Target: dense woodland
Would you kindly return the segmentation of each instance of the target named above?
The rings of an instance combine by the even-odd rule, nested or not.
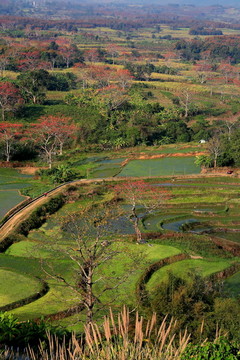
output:
[[[49,153],[57,154],[55,147],[61,146],[60,155],[64,146],[75,148],[116,149],[141,145],[156,145],[205,140],[218,137],[221,143],[217,158],[217,165],[239,165],[236,139],[238,135],[239,91],[240,59],[239,36],[237,30],[215,30],[220,24],[211,23],[211,29],[196,26],[185,30],[181,28],[181,20],[175,20],[174,25],[158,24],[155,19],[151,27],[144,29],[142,21],[138,26],[135,19],[128,16],[127,20],[131,26],[116,29],[104,22],[105,17],[98,16],[95,24],[84,29],[80,26],[87,26],[78,20],[72,21],[32,20],[28,18],[5,17],[1,19],[1,43],[0,68],[1,72],[0,105],[2,114],[1,133],[1,160],[34,160],[39,153],[44,152],[50,165]],[[61,121],[63,142],[57,141],[52,129],[57,119]],[[46,135],[51,137],[50,145],[51,149],[43,149]],[[74,135],[66,129],[70,123],[75,128]],[[49,121],[48,134],[46,134],[46,125]]]

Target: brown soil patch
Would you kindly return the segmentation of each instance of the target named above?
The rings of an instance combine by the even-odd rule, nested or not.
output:
[[[187,153],[178,153],[166,154],[162,154],[146,155],[148,154],[141,155],[135,158],[136,159],[142,160],[143,158],[144,160],[151,159],[159,158],[172,157],[184,157],[195,156],[206,155],[206,152],[189,152]]]
[[[225,251],[229,252],[235,256],[240,256],[240,244],[229,240],[216,237],[212,236],[210,236],[211,239],[215,244],[217,246],[221,249],[225,250]]]
[[[28,166],[30,167],[17,167],[16,169],[23,174],[31,175],[35,175],[35,173],[41,168],[37,167],[32,167]]]
[[[190,258],[193,259],[203,259],[203,257],[202,256],[198,256],[190,255]]]
[[[216,168],[202,168],[201,174],[211,175],[216,175],[232,177],[240,177],[240,168],[222,167],[218,167]],[[232,171],[232,174],[229,174],[226,172],[231,171]]]

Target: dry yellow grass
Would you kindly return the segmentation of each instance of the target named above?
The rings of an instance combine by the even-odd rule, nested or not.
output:
[[[182,82],[184,80],[183,77],[184,76],[178,75],[163,74],[157,73],[152,73],[151,76],[152,79],[157,79],[167,81],[178,81]]]
[[[15,80],[19,74],[19,73],[7,70],[3,71],[3,77],[5,77]]]
[[[187,331],[177,332],[176,329],[177,322],[173,320],[167,321],[166,316],[158,326],[155,313],[147,323],[137,312],[134,323],[131,319],[129,310],[123,308],[122,312],[118,314],[116,321],[111,310],[108,316],[104,318],[102,326],[92,323],[85,325],[84,335],[79,339],[73,334],[69,344],[64,343],[60,344],[56,338],[48,336],[48,346],[41,344],[39,348],[40,356],[35,353],[33,349],[29,349],[29,357],[33,360],[49,360],[51,356],[51,360],[150,360],[157,360],[161,359],[178,360],[189,342],[190,336]]]

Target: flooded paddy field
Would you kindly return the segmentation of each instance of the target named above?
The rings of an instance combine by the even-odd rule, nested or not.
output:
[[[12,208],[25,199],[26,197],[21,195],[19,190],[29,187],[29,181],[32,177],[28,175],[22,174],[15,169],[7,168],[0,168],[0,219]]]
[[[126,158],[109,159],[105,159],[96,161],[96,167],[92,171],[90,175],[95,178],[101,178],[114,176],[125,177],[141,177],[164,176],[186,175],[191,174],[199,174],[201,170],[199,166],[194,163],[196,157],[167,157],[152,159],[131,160],[126,161]]]
[[[141,177],[164,176],[186,175],[188,174],[198,174],[201,170],[199,166],[194,163],[195,157],[164,157],[166,158],[155,159],[137,160],[133,160],[128,163],[122,170],[118,175],[122,177]]]

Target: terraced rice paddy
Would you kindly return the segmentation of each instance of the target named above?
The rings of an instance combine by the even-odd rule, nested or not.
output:
[[[196,174],[200,173],[201,168],[194,163],[196,157],[165,157],[167,158],[162,158],[139,160],[130,160],[127,164],[122,167],[121,166],[124,161],[124,158],[115,159],[111,160],[102,160],[99,162],[99,166],[95,168],[91,174],[92,177],[97,178],[101,178],[114,176],[125,177],[141,177],[164,176],[172,176],[179,175]]]
[[[96,178],[102,178],[116,176],[121,170],[121,166],[122,162],[126,159],[122,158],[118,158],[120,159],[107,159],[101,160],[99,166],[95,168],[91,174],[91,177]]]
[[[33,294],[38,292],[41,288],[41,284],[38,279],[34,278],[8,270],[0,269],[0,282],[1,286],[0,303],[0,307],[23,299]],[[17,277],[17,282],[16,280]]]
[[[128,163],[117,176],[122,177],[141,177],[164,176],[171,176],[192,174],[196,174],[200,173],[200,167],[194,164],[195,157],[168,157],[164,158],[157,159],[137,160],[133,160]]]
[[[196,271],[199,274],[205,277],[218,272],[225,269],[230,266],[231,262],[232,261],[226,260],[211,261],[202,259],[196,259],[194,260],[191,259],[187,260],[179,261],[170,265],[165,266],[155,272],[150,279],[147,284],[147,290],[151,293],[158,284],[162,281],[166,280],[169,272],[170,272],[185,279],[187,279],[192,271]]]
[[[117,292],[108,291],[101,296],[101,301],[105,303],[113,302],[116,309],[123,303],[133,307],[137,305],[136,289],[141,277],[148,267],[166,258],[171,258],[180,254],[193,257],[164,266],[154,272],[146,284],[150,295],[159,282],[165,279],[169,270],[186,278],[189,271],[193,270],[205,277],[223,270],[240,261],[240,251],[236,248],[234,253],[224,249],[224,240],[217,236],[222,233],[219,229],[225,228],[227,235],[231,234],[228,230],[238,228],[240,223],[240,217],[238,195],[238,179],[220,178],[182,179],[175,177],[174,182],[163,178],[151,180],[152,185],[162,188],[169,192],[170,197],[162,203],[160,207],[153,212],[146,215],[143,206],[139,205],[137,211],[141,215],[140,228],[147,243],[139,245],[135,242],[133,226],[129,214],[130,204],[126,197],[120,203],[122,214],[111,223],[111,233],[106,236],[117,241],[110,246],[119,250],[117,257],[99,270],[103,272],[120,278],[125,276],[129,263],[140,256],[136,269],[119,287]],[[76,190],[76,194],[81,193],[75,202],[68,203],[55,214],[51,215],[39,229],[32,230],[27,237],[22,236],[22,241],[12,244],[4,254],[0,254],[0,262],[1,266],[0,277],[8,276],[10,282],[19,279],[19,284],[24,291],[8,292],[5,288],[0,288],[0,300],[2,306],[32,294],[40,284],[36,280],[36,275],[47,283],[49,290],[38,299],[11,311],[21,320],[45,316],[64,311],[79,303],[79,298],[73,295],[72,290],[48,276],[43,270],[45,266],[51,265],[56,273],[72,282],[74,278],[74,265],[66,255],[66,249],[74,247],[74,242],[66,228],[61,225],[62,219],[87,207],[113,200],[112,186],[107,186],[103,188],[101,184],[92,184]],[[227,291],[235,296],[239,293],[239,272],[228,278],[225,284]],[[122,159],[115,161],[105,161],[104,166],[120,164]],[[63,320],[66,327],[72,320],[71,316]],[[215,244],[211,237],[216,237],[222,246]],[[101,287],[101,282],[94,288],[100,294]],[[213,234],[203,233],[209,229],[213,230]],[[43,267],[39,264],[41,259]]]

